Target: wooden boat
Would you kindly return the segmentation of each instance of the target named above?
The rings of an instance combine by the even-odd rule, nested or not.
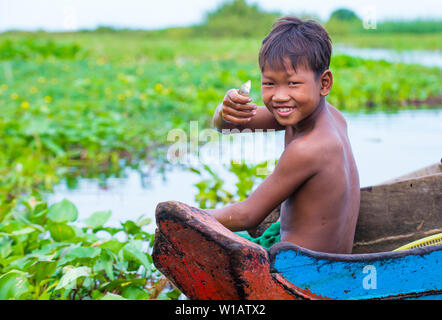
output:
[[[253,299],[257,300],[286,299],[442,299],[442,245],[391,252],[400,245],[429,235],[442,232],[442,165],[439,163],[381,185],[361,189],[361,206],[352,254],[335,254],[316,252],[285,242],[276,243],[268,250],[230,231],[203,210],[175,201],[159,203],[156,212],[157,227],[153,255],[155,266],[190,299]]]

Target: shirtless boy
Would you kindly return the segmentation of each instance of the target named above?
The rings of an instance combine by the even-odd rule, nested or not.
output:
[[[264,129],[285,130],[285,148],[274,170],[246,200],[218,209],[208,210],[219,222],[232,231],[247,230],[257,226],[274,208],[281,204],[281,241],[288,241],[315,251],[334,253],[351,253],[360,202],[360,190],[358,174],[347,133],[347,126],[344,118],[338,110],[325,101],[332,87],[333,77],[329,68],[331,52],[331,42],[328,34],[322,26],[312,21],[303,21],[295,17],[283,17],[276,21],[271,32],[263,41],[259,56],[262,83],[261,88],[264,106],[257,106],[247,97],[238,94],[238,90],[232,89],[228,91],[222,103],[217,107],[214,117],[214,124],[217,129]]]

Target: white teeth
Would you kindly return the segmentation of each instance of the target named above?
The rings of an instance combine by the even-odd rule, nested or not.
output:
[[[294,108],[279,108],[278,110],[281,112],[287,112],[292,110]]]

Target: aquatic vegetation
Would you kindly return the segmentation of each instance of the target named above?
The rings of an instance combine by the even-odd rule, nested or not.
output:
[[[116,227],[105,226],[112,212],[96,212],[84,221],[78,221],[77,208],[67,199],[49,206],[39,198],[31,196],[24,199],[7,214],[0,225],[0,300],[15,299],[58,300],[73,299],[77,300],[92,299],[176,299],[181,293],[169,285],[167,281],[154,267],[148,250],[153,244],[153,235],[143,231],[143,226],[150,223],[150,219],[141,218],[136,221],[127,220]]]
[[[82,52],[81,47],[76,43],[62,43],[51,40],[35,40],[31,38],[24,39],[16,40],[7,39],[0,44],[0,60],[14,59],[17,58],[23,59],[38,58],[46,58],[51,57],[59,59],[73,59],[85,56],[85,52]]]
[[[442,70],[439,68],[426,68],[416,65],[409,65],[398,63],[391,63],[383,61],[366,60],[359,58],[344,56],[334,56],[330,68],[333,72],[335,82],[330,95],[328,101],[340,109],[350,111],[362,110],[379,106],[386,106],[390,108],[415,104],[419,102],[425,103],[430,98],[440,98],[442,94],[441,86],[441,80]]]
[[[225,168],[236,177],[237,181],[234,190],[230,190],[224,186],[225,180],[207,165],[203,165],[202,169],[190,168],[191,171],[201,176],[201,180],[194,185],[198,188],[198,192],[195,196],[195,200],[198,204],[200,208],[215,208],[220,205],[222,206],[245,200],[257,185],[265,179],[266,175],[261,174],[268,165],[267,161],[255,165],[246,163],[243,161],[239,163],[231,161],[230,165]]]

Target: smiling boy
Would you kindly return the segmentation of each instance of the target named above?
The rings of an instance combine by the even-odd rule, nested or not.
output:
[[[317,251],[335,253],[351,253],[360,202],[360,190],[358,174],[347,133],[347,126],[344,118],[338,110],[325,101],[332,87],[333,77],[329,68],[331,52],[331,43],[328,33],[321,25],[313,21],[303,21],[295,17],[284,17],[277,20],[268,36],[264,39],[259,55],[259,63],[261,70],[263,106],[255,106],[248,97],[239,95],[236,89],[229,90],[221,104],[217,107],[214,117],[214,124],[217,129],[264,129],[285,130],[285,148],[274,170],[246,200],[218,209],[208,210],[217,220],[232,231],[247,230],[255,227],[276,207],[281,204],[280,226],[281,241],[289,241],[302,247]]]

